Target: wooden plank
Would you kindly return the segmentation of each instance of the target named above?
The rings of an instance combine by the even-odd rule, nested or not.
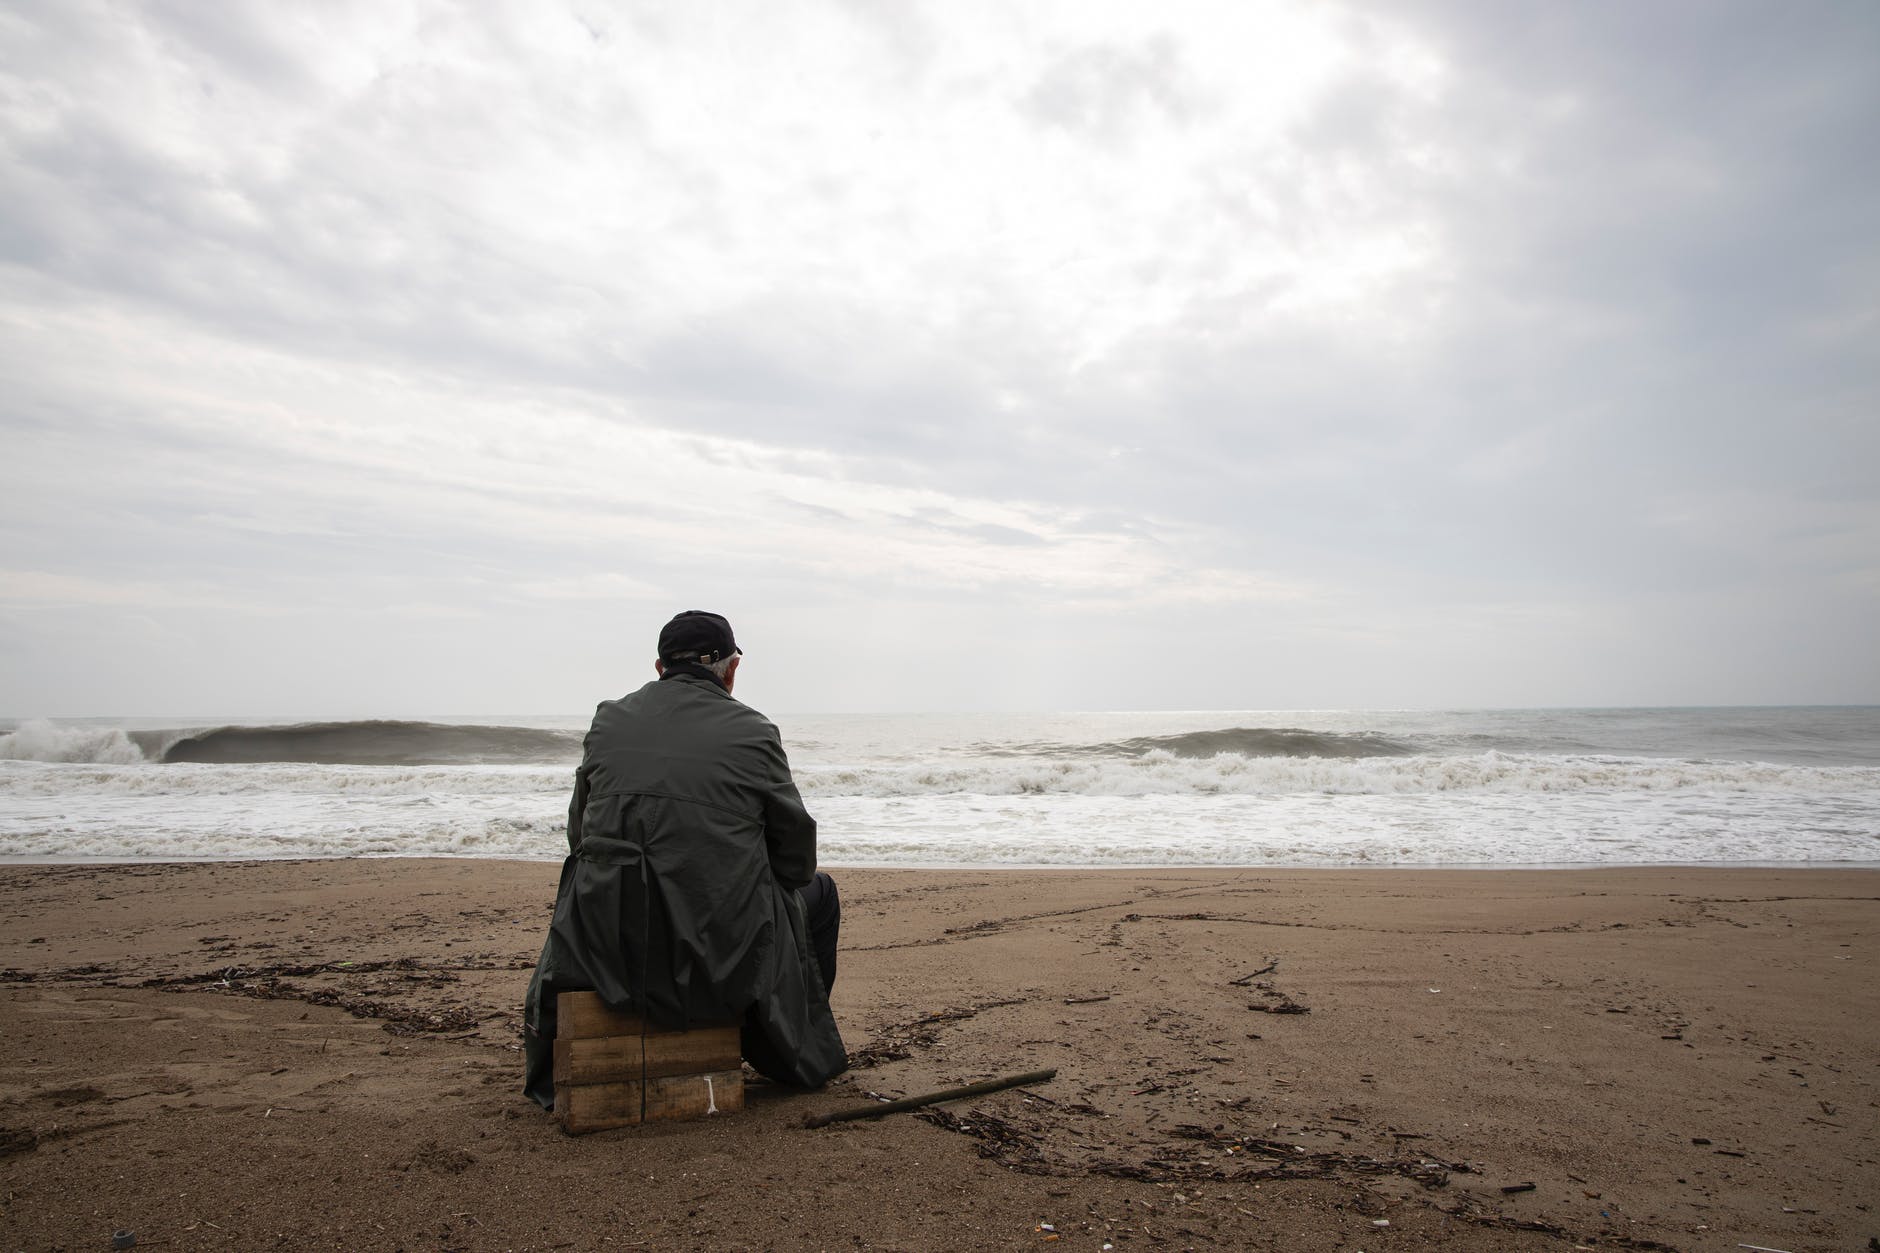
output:
[[[741,1069],[732,1069],[705,1074],[688,1074],[649,1079],[644,1083],[644,1121],[693,1119],[716,1113],[720,1114],[741,1111],[744,1105],[743,1073]]]
[[[642,1121],[645,1101],[645,1085],[640,1081],[606,1083],[556,1085],[555,1116],[566,1134],[581,1134],[608,1128],[638,1124]]]
[[[717,1027],[664,1035],[628,1036],[558,1039],[553,1044],[554,1082],[586,1084],[738,1069],[741,1062],[741,1035],[736,1027]]]
[[[742,1069],[669,1076],[638,1082],[616,1082],[583,1084],[565,1083],[556,1085],[555,1117],[565,1133],[572,1135],[638,1124],[644,1121],[687,1120],[742,1111],[745,1103]]]
[[[735,1024],[714,1027],[699,1027],[687,1032],[672,1034],[648,1034],[642,1037],[644,1049],[644,1077],[649,1079],[663,1076],[739,1070],[741,1061],[740,1029]]]
[[[558,1024],[553,1053],[557,1120],[569,1135],[635,1124],[651,1119],[676,1120],[742,1110],[744,1102],[740,1033],[737,1023],[695,1027],[688,1031],[660,1030],[633,1016],[611,1011],[595,992],[562,992],[557,1001]]]
[[[644,1024],[639,1017],[614,1011],[594,991],[560,992],[557,1002],[557,1038],[588,1038],[618,1036],[638,1036],[644,1032]]]
[[[588,1038],[557,1038],[553,1045],[553,1077],[556,1084],[586,1084],[609,1082],[637,1081],[645,1077],[645,1059],[644,1036],[629,1035]],[[705,1070],[706,1066],[692,1066],[693,1070]]]

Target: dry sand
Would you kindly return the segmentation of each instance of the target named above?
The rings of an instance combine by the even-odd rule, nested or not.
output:
[[[857,1068],[819,1094],[754,1085],[742,1115],[567,1138],[519,1095],[518,1004],[549,913],[557,867],[533,863],[382,860],[285,863],[1,867],[0,1249],[108,1249],[113,1231],[134,1228],[140,1248],[542,1249],[685,1248],[1491,1250],[1605,1248],[1868,1250],[1880,1228],[1880,872],[1681,869],[1516,872],[1406,871],[841,872],[846,923],[836,1010]],[[1052,1065],[1056,1081],[913,1115],[806,1130],[803,1115]]]

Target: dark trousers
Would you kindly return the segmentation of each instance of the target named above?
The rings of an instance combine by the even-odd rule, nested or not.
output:
[[[828,989],[833,989],[837,971],[837,948],[841,911],[839,895],[834,880],[826,873],[818,871],[810,883],[798,891],[805,907],[812,949]]]

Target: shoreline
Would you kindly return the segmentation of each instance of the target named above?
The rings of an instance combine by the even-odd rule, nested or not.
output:
[[[1880,870],[1880,860],[1849,860],[1833,861],[1777,861],[1773,860],[1629,862],[1609,861],[1528,863],[1454,862],[1242,863],[1105,863],[1098,865],[1061,862],[828,862],[823,868],[831,871],[894,872],[993,872],[1138,873],[1156,871],[1233,871],[1281,873],[1299,871],[1361,872],[1366,871],[1430,873],[1459,872],[1508,873],[1521,872],[1547,873],[1610,870],[1732,870],[1820,872]],[[567,854],[526,857],[509,853],[440,855],[433,853],[334,853],[264,857],[178,856],[122,857],[0,855],[0,867],[87,865],[193,865],[290,864],[359,861],[465,862],[559,865]]]
[[[845,900],[840,976],[832,1001],[855,1068],[818,1094],[756,1086],[737,1117],[565,1138],[519,1094],[518,1009],[553,899],[558,860],[377,857],[254,861],[5,863],[0,975],[0,1152],[11,1176],[0,1231],[20,1246],[83,1245],[122,1228],[196,1248],[312,1243],[350,1247],[552,1248],[641,1243],[660,1248],[953,1247],[1135,1248],[1569,1249],[1581,1247],[1846,1250],[1880,1229],[1880,1043],[1880,874],[1870,868],[1694,866],[1476,869],[1396,867],[832,868]],[[806,1132],[802,1116],[1050,1066],[1053,1082],[913,1115]]]

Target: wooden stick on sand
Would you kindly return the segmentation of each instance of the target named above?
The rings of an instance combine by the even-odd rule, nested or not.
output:
[[[816,1128],[839,1122],[873,1118],[947,1101],[983,1095],[1009,1088],[1045,1082],[1055,1077],[1057,1070],[1052,1068],[922,1095],[847,1109],[827,1114],[809,1116],[805,1120],[805,1127]]]

